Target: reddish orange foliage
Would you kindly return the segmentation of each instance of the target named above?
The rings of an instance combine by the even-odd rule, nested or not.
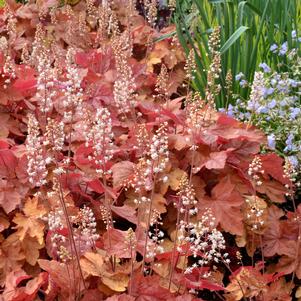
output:
[[[141,12],[131,6],[135,1],[116,0],[111,6],[107,1],[67,1],[70,5],[61,5],[60,1],[32,1],[23,5],[10,0],[0,11],[0,110],[0,282],[3,301],[73,300],[144,301],[163,300],[176,301],[213,300],[217,296],[231,300],[254,297],[258,300],[290,300],[297,278],[301,280],[300,249],[300,205],[295,212],[286,210],[287,194],[291,193],[292,183],[284,176],[282,159],[275,154],[260,154],[260,147],[267,142],[262,132],[220,113],[202,99],[196,99],[197,105],[190,103],[184,68],[186,56],[172,32],[176,29],[171,25],[160,30],[150,26]],[[259,175],[259,186],[247,171],[255,156],[260,158],[264,172]],[[294,277],[291,285],[287,283],[284,274]],[[34,177],[41,174],[39,184]]]

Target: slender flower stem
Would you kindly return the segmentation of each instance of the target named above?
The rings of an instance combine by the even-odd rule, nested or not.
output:
[[[263,246],[262,235],[259,235],[260,243],[261,253],[261,257],[263,265],[262,273],[264,274],[265,272],[265,263],[263,250]]]
[[[85,282],[85,281],[82,270],[80,265],[79,254],[78,254],[76,246],[74,237],[73,232],[72,226],[69,217],[68,212],[64,199],[63,191],[59,180],[58,178],[59,188],[59,192],[60,200],[64,213],[66,220],[69,233],[70,233],[71,245],[73,247],[80,274],[81,277],[83,282],[84,288],[87,289]]]
[[[145,266],[146,255],[148,240],[148,233],[150,225],[152,211],[153,205],[153,198],[155,189],[156,179],[157,174],[155,174],[154,177],[153,181],[153,185],[151,193],[150,202],[149,210],[147,223],[146,234],[144,246],[143,258],[142,267],[142,271],[141,269],[142,274],[144,274],[144,270]]]
[[[245,293],[239,280],[238,281],[238,277],[235,275],[234,274],[228,263],[223,260],[223,262],[224,264],[231,274],[232,275],[234,276],[240,288],[243,295],[243,300],[246,301],[247,301],[247,299],[245,295]]]
[[[171,262],[170,271],[169,281],[168,288],[170,291],[172,280],[174,268],[174,263],[176,251],[177,245],[177,241],[179,226],[180,215],[180,211],[178,209],[177,213],[176,230],[175,235],[175,239],[173,249]]]

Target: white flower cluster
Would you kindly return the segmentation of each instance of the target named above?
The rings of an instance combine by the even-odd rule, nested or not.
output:
[[[251,89],[250,100],[249,100],[247,109],[252,111],[256,111],[257,107],[256,107],[259,102],[260,102],[264,95],[265,88],[264,83],[264,74],[261,72],[255,72],[254,79]]]
[[[148,165],[147,165],[145,157],[141,157],[143,158],[140,158],[137,164],[135,165],[132,178],[130,179],[126,182],[127,186],[128,187],[133,187],[136,193],[141,193],[144,189],[151,190],[152,186],[152,179],[148,173],[146,175],[146,169],[148,169]],[[144,201],[141,199],[137,200],[137,204],[139,204]]]
[[[150,150],[149,153],[151,160],[147,160],[147,163],[149,167],[146,171],[146,176],[153,172],[155,174],[162,172],[165,168],[169,160],[168,140],[167,129],[167,122],[164,122],[158,129],[155,134],[152,138],[152,142],[150,146]]]
[[[149,234],[150,240],[148,240],[146,250],[146,258],[149,259],[154,259],[156,255],[164,252],[164,250],[163,246],[159,245],[163,242],[164,233],[161,231],[157,231],[157,233],[153,233],[149,232]]]
[[[96,226],[97,226],[95,217],[93,212],[91,208],[85,206],[81,208],[78,214],[74,216],[69,216],[70,220],[73,225],[72,233],[68,235],[73,235],[75,243],[78,248],[77,253],[82,254],[93,247],[95,242],[99,237],[97,233]],[[60,233],[66,226],[66,221],[63,210],[59,208],[55,210],[50,212],[45,219],[48,223],[49,229],[51,232],[50,240],[51,239],[52,246],[57,255],[60,260],[64,262],[72,258],[70,250],[72,250],[69,238]]]
[[[168,140],[167,129],[167,122],[164,122],[156,131],[150,139],[147,131],[145,127],[139,127],[138,134],[136,137],[139,145],[139,149],[142,149],[143,151],[140,158],[138,163],[135,168],[133,177],[128,184],[134,188],[136,192],[141,192],[141,190],[145,189],[149,191],[153,188],[154,182],[154,175],[155,175],[163,171],[166,167],[169,160]],[[167,182],[169,177],[162,175],[155,180],[159,180]]]
[[[63,103],[64,109],[65,107],[64,117],[66,121],[70,121],[75,110],[80,110],[82,107],[83,94],[83,90],[81,87],[81,80],[80,73],[78,69],[72,62],[72,57],[74,50],[70,48],[66,56],[67,60],[67,72],[66,76],[68,80],[64,82],[65,87],[64,90],[64,95],[65,95]]]
[[[191,81],[195,79],[195,74],[197,70],[197,67],[195,57],[194,49],[191,49],[185,63],[184,69],[186,74],[185,78],[189,81]]]
[[[106,229],[107,230],[112,229],[114,225],[114,221],[112,217],[112,212],[108,205],[107,206],[101,205],[100,205],[100,210],[102,221],[104,222]]]
[[[50,241],[51,239],[52,246],[58,257],[62,262],[66,262],[66,261],[71,259],[72,257],[68,249],[68,244],[67,237],[59,233],[64,227],[64,222],[63,224],[64,216],[63,211],[60,209],[56,209],[55,211],[51,211],[46,218],[48,225],[49,229],[51,232]]]
[[[63,211],[58,209],[54,211],[52,211],[48,214],[47,218],[49,229],[50,230],[52,231],[61,230],[64,228],[62,219],[63,221],[62,215],[63,217]]]
[[[134,260],[135,262],[135,255],[137,244],[137,239],[135,233],[132,228],[129,228],[127,231],[125,242],[127,244],[127,248],[125,248],[125,251],[130,250],[131,254],[131,258],[132,256]]]
[[[250,226],[252,231],[260,231],[265,224],[264,216],[264,212],[265,206],[263,206],[264,203],[265,202],[256,196],[249,196],[251,197],[246,197],[245,201],[246,203],[246,221],[249,226]]]
[[[149,22],[150,26],[153,26],[153,28],[156,24],[158,12],[157,3],[158,5],[157,0],[144,0],[144,6],[145,8],[147,21]]]
[[[146,252],[146,258],[149,259],[154,259],[156,255],[164,252],[164,250],[163,246],[159,245],[163,242],[164,233],[161,231],[159,231],[159,232],[155,234],[151,233],[151,236],[149,232],[150,240],[147,241]]]
[[[8,48],[8,42],[6,37],[5,36],[1,36],[3,37],[0,37],[0,51],[4,53],[6,53]]]
[[[214,227],[215,222],[215,218],[209,209],[208,209],[197,223],[191,223],[187,224],[183,222],[181,223],[180,232],[183,236],[179,236],[179,240],[183,240],[189,243],[189,249],[192,253],[192,257],[197,258],[197,260],[192,267],[188,267],[185,271],[185,273],[189,273],[196,267],[201,267],[210,264],[211,262],[216,263],[223,262],[229,265],[228,253],[222,254],[222,250],[226,248],[225,240],[222,233]],[[184,235],[185,232],[189,232]],[[181,251],[181,248],[177,248]]]
[[[132,45],[131,34],[127,29],[123,33],[116,36],[113,41],[113,49],[117,74],[117,77],[114,83],[113,96],[114,94],[114,101],[120,115],[128,112],[135,106],[136,102],[136,97],[134,93],[136,88],[135,80],[134,78],[132,69],[128,61],[132,53]]]
[[[37,69],[38,73],[37,82],[37,90],[36,97],[40,105],[39,107],[42,113],[46,113],[51,111],[53,106],[53,100],[57,93],[54,89],[55,82],[57,77],[56,70],[51,66],[51,62],[49,58],[50,54],[48,50],[46,53],[42,52],[40,56],[39,54]]]
[[[28,133],[26,141],[27,158],[28,160],[27,167],[27,171],[29,178],[29,182],[34,185],[39,186],[46,184],[46,177],[48,173],[46,166],[47,162],[47,158],[45,158],[42,139],[39,134],[39,124],[37,120],[33,114],[28,114]]]
[[[159,99],[157,100],[164,100],[168,95],[168,86],[169,76],[167,67],[163,64],[162,63],[161,69],[156,81],[155,92],[156,90],[157,94],[152,97]]]
[[[114,83],[114,101],[119,113],[126,113],[130,111],[131,107],[134,107],[136,102],[135,100],[135,96],[133,94],[135,90],[134,88],[135,88],[134,82],[132,78],[132,73],[131,69],[128,65],[126,70],[120,71],[121,73],[118,77],[116,81]]]
[[[81,207],[78,217],[76,218],[79,232],[76,237],[75,237],[77,241],[80,241],[80,244],[85,246],[85,247],[89,248],[93,246],[95,241],[98,240],[99,236],[96,232],[97,232],[96,227],[97,225],[95,217],[93,212],[91,208],[84,206],[82,209]]]
[[[55,168],[53,171],[54,174],[59,176],[60,175],[65,173],[65,169],[62,167],[57,167],[59,168]]]
[[[154,259],[154,258],[157,254],[165,252],[164,251],[164,249],[162,245],[164,236],[164,232],[160,230],[160,228],[159,227],[163,225],[161,215],[159,211],[153,208],[150,221],[150,227],[151,227],[148,232],[148,238],[146,246],[146,258],[150,259]]]
[[[142,124],[137,125],[136,137],[137,143],[137,150],[140,150],[143,156],[144,155],[145,155],[149,149],[150,147],[150,137],[149,133],[145,124],[144,123]]]
[[[11,82],[12,80],[16,78],[16,74],[14,62],[10,55],[7,55],[6,58],[4,65],[1,71],[1,74],[2,78],[6,78],[4,80],[3,88],[6,89]]]
[[[290,158],[285,158],[284,171],[284,176],[292,182],[292,184],[296,186],[296,187],[300,187],[301,183],[297,181],[298,173],[297,169],[295,167],[289,159]],[[285,186],[288,190],[290,187],[290,185],[286,184]]]
[[[67,261],[72,259],[72,256],[68,249],[63,245],[60,245],[58,251],[57,249],[57,254],[60,260],[64,263],[68,262]]]
[[[60,151],[63,149],[65,137],[64,130],[64,124],[62,121],[58,122],[56,120],[49,118],[47,118],[47,123],[45,136],[46,138],[44,142],[45,146],[49,145],[53,151]]]
[[[196,207],[197,203],[196,197],[195,196],[195,192],[193,187],[189,182],[187,176],[184,176],[180,181],[179,188],[179,192],[176,194],[180,197],[180,201],[178,205],[179,207],[178,209],[182,214],[187,212],[190,216],[196,215],[198,212],[198,208]]]
[[[150,198],[148,198],[144,196],[142,196],[142,197],[138,199],[134,199],[134,203],[138,205],[143,204],[149,204],[151,202]]]
[[[249,164],[248,173],[248,174],[251,178],[254,181],[255,185],[259,186],[262,185],[262,182],[259,175],[262,174],[264,174],[264,170],[262,168],[262,162],[259,156],[255,156],[251,163]]]
[[[107,173],[111,173],[111,171],[106,169],[106,164],[112,159],[113,155],[113,141],[114,135],[112,129],[112,120],[110,116],[110,112],[105,108],[98,108],[96,112],[95,120],[89,129],[87,124],[85,130],[86,147],[92,146],[93,150],[93,154],[88,157],[90,161],[95,163],[97,167],[96,172],[101,176]]]
[[[118,20],[114,11],[111,7],[111,1],[101,1],[101,5],[99,5],[98,10],[98,28],[96,37],[96,41],[99,43],[100,47],[102,46],[102,42],[107,39],[108,36],[114,36],[119,33],[119,27]]]

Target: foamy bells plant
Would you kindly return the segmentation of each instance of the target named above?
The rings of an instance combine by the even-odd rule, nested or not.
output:
[[[132,1],[100,1],[81,1],[75,6],[48,7],[53,1],[30,1],[29,6],[11,6],[9,11],[2,11],[6,28],[0,26],[6,40],[0,38],[1,104],[5,112],[0,114],[0,204],[3,209],[0,213],[0,284],[3,294],[17,300],[44,298],[48,300],[91,300],[95,295],[102,300],[165,299],[169,301],[192,300],[196,297],[188,294],[194,291],[198,296],[209,291],[218,291],[222,298],[226,297],[224,285],[233,281],[225,271],[235,266],[235,238],[248,234],[246,241],[250,244],[249,233],[261,234],[267,256],[278,256],[267,261],[266,272],[276,260],[286,260],[286,248],[279,254],[269,245],[270,237],[281,240],[278,236],[263,233],[271,223],[265,223],[271,214],[274,223],[268,230],[278,229],[276,224],[294,223],[294,212],[277,213],[277,204],[285,202],[286,193],[290,193],[291,182],[283,176],[282,160],[275,154],[259,154],[260,147],[266,140],[262,132],[216,111],[213,101],[220,88],[217,76],[220,71],[218,27],[212,36],[210,69],[204,96],[192,92],[187,81],[194,79],[196,66],[194,49],[185,65],[184,56],[175,39],[156,40],[161,34],[151,27],[153,7],[149,6],[149,17],[145,20],[134,8]],[[298,244],[298,227],[293,226],[288,245]],[[285,282],[296,268],[292,265],[280,277]],[[19,48],[24,38],[28,43],[28,54]],[[245,264],[248,245],[240,246]],[[252,98],[263,97],[261,89],[253,91]],[[255,239],[253,250],[260,253],[261,246]],[[291,166],[286,165],[286,175],[292,175]],[[252,297],[260,298],[255,288]],[[301,272],[296,271],[296,278],[301,279]],[[267,282],[263,282],[264,290],[268,290]],[[124,7],[125,2],[131,6],[132,10]],[[258,257],[254,256],[254,265],[258,263]],[[147,6],[156,1],[145,1]],[[212,293],[206,300],[213,300]]]

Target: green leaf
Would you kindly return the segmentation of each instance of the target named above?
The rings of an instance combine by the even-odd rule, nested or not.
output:
[[[175,35],[176,33],[176,31],[172,31],[172,32],[162,35],[159,37],[153,40],[153,42],[158,42],[171,37]]]
[[[214,4],[227,3],[225,2],[231,3],[234,1],[230,0],[209,0],[209,3]]]
[[[220,50],[221,54],[225,53],[239,38],[245,31],[249,29],[249,27],[244,26],[240,26],[229,38],[224,44],[221,48]]]
[[[270,0],[267,0],[265,6],[264,10],[261,17],[260,23],[258,28],[256,37],[255,44],[252,50],[250,62],[251,63],[251,67],[255,68],[256,60],[256,55],[260,38],[261,35],[263,31],[263,28],[266,15],[268,11],[269,3],[270,5]]]
[[[262,12],[259,10],[261,9],[259,9],[255,6],[248,2],[245,4],[255,13],[259,16],[262,16]]]
[[[243,23],[244,12],[245,6],[247,3],[247,1],[243,1],[239,3],[238,8],[238,24],[240,27]]]
[[[0,0],[0,8],[1,8],[5,6],[5,0]]]

